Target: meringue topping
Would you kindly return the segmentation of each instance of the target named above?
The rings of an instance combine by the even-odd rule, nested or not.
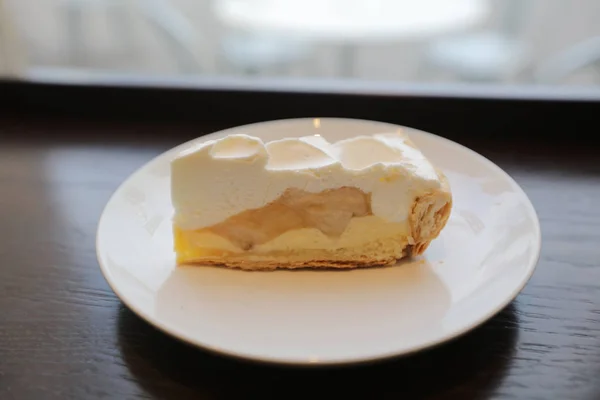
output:
[[[265,143],[259,138],[242,134],[230,135],[222,139],[208,141],[180,153],[171,163],[171,195],[175,209],[174,222],[180,229],[200,229],[216,225],[232,217],[249,210],[261,209],[281,198],[292,189],[304,193],[319,193],[347,187],[353,188],[370,197],[370,214],[389,222],[406,222],[410,207],[417,196],[440,187],[439,177],[434,167],[403,133],[383,133],[370,136],[360,136],[332,143],[320,136],[309,136],[297,138],[288,138]]]

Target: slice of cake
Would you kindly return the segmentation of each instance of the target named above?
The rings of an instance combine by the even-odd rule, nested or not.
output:
[[[447,180],[403,133],[384,133],[371,136],[362,136],[331,143],[319,136],[283,139],[265,143],[258,138],[239,134],[200,144],[181,153],[171,164],[172,201],[174,206],[174,245],[178,264],[221,265],[245,269],[262,269],[320,267],[349,268],[391,264],[404,257],[422,254],[445,226],[451,211],[452,199]]]

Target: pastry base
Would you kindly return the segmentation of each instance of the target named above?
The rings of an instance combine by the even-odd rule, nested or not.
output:
[[[235,253],[225,254],[220,250],[202,249],[204,256],[189,257],[177,260],[180,265],[211,266],[219,266],[247,270],[301,269],[348,269],[392,265],[405,258],[416,255],[415,246],[408,244],[408,237],[392,237],[367,243],[363,246],[349,249],[342,248],[333,250],[317,250],[305,249],[300,251],[282,252],[274,252],[262,254],[250,253],[237,254]],[[424,246],[419,246],[424,250]]]

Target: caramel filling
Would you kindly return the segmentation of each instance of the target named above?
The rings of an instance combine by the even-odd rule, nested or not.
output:
[[[360,217],[372,215],[370,196],[357,188],[347,187],[328,190],[317,193],[312,193],[297,189],[288,189],[281,197],[269,204],[259,209],[248,210],[233,216],[222,222],[205,229],[226,239],[243,250],[250,250],[256,245],[265,243],[288,231],[305,228],[316,228],[326,235],[334,237],[340,236],[345,230],[353,217]]]

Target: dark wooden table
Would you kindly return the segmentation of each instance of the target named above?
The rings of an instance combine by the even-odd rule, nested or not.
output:
[[[124,307],[107,285],[97,265],[94,240],[98,218],[108,198],[123,179],[155,155],[183,141],[214,130],[217,126],[181,126],[49,118],[0,116],[0,399],[161,399],[286,397],[291,394],[313,397],[355,394],[366,398],[505,399],[600,399],[600,159],[598,146],[570,143],[565,136],[556,140],[489,138],[465,138],[457,140],[492,159],[507,171],[522,185],[538,210],[543,232],[543,248],[539,265],[531,281],[514,302],[487,323],[455,341],[413,356],[369,366],[314,370],[303,370],[248,364],[207,354],[162,334]]]

